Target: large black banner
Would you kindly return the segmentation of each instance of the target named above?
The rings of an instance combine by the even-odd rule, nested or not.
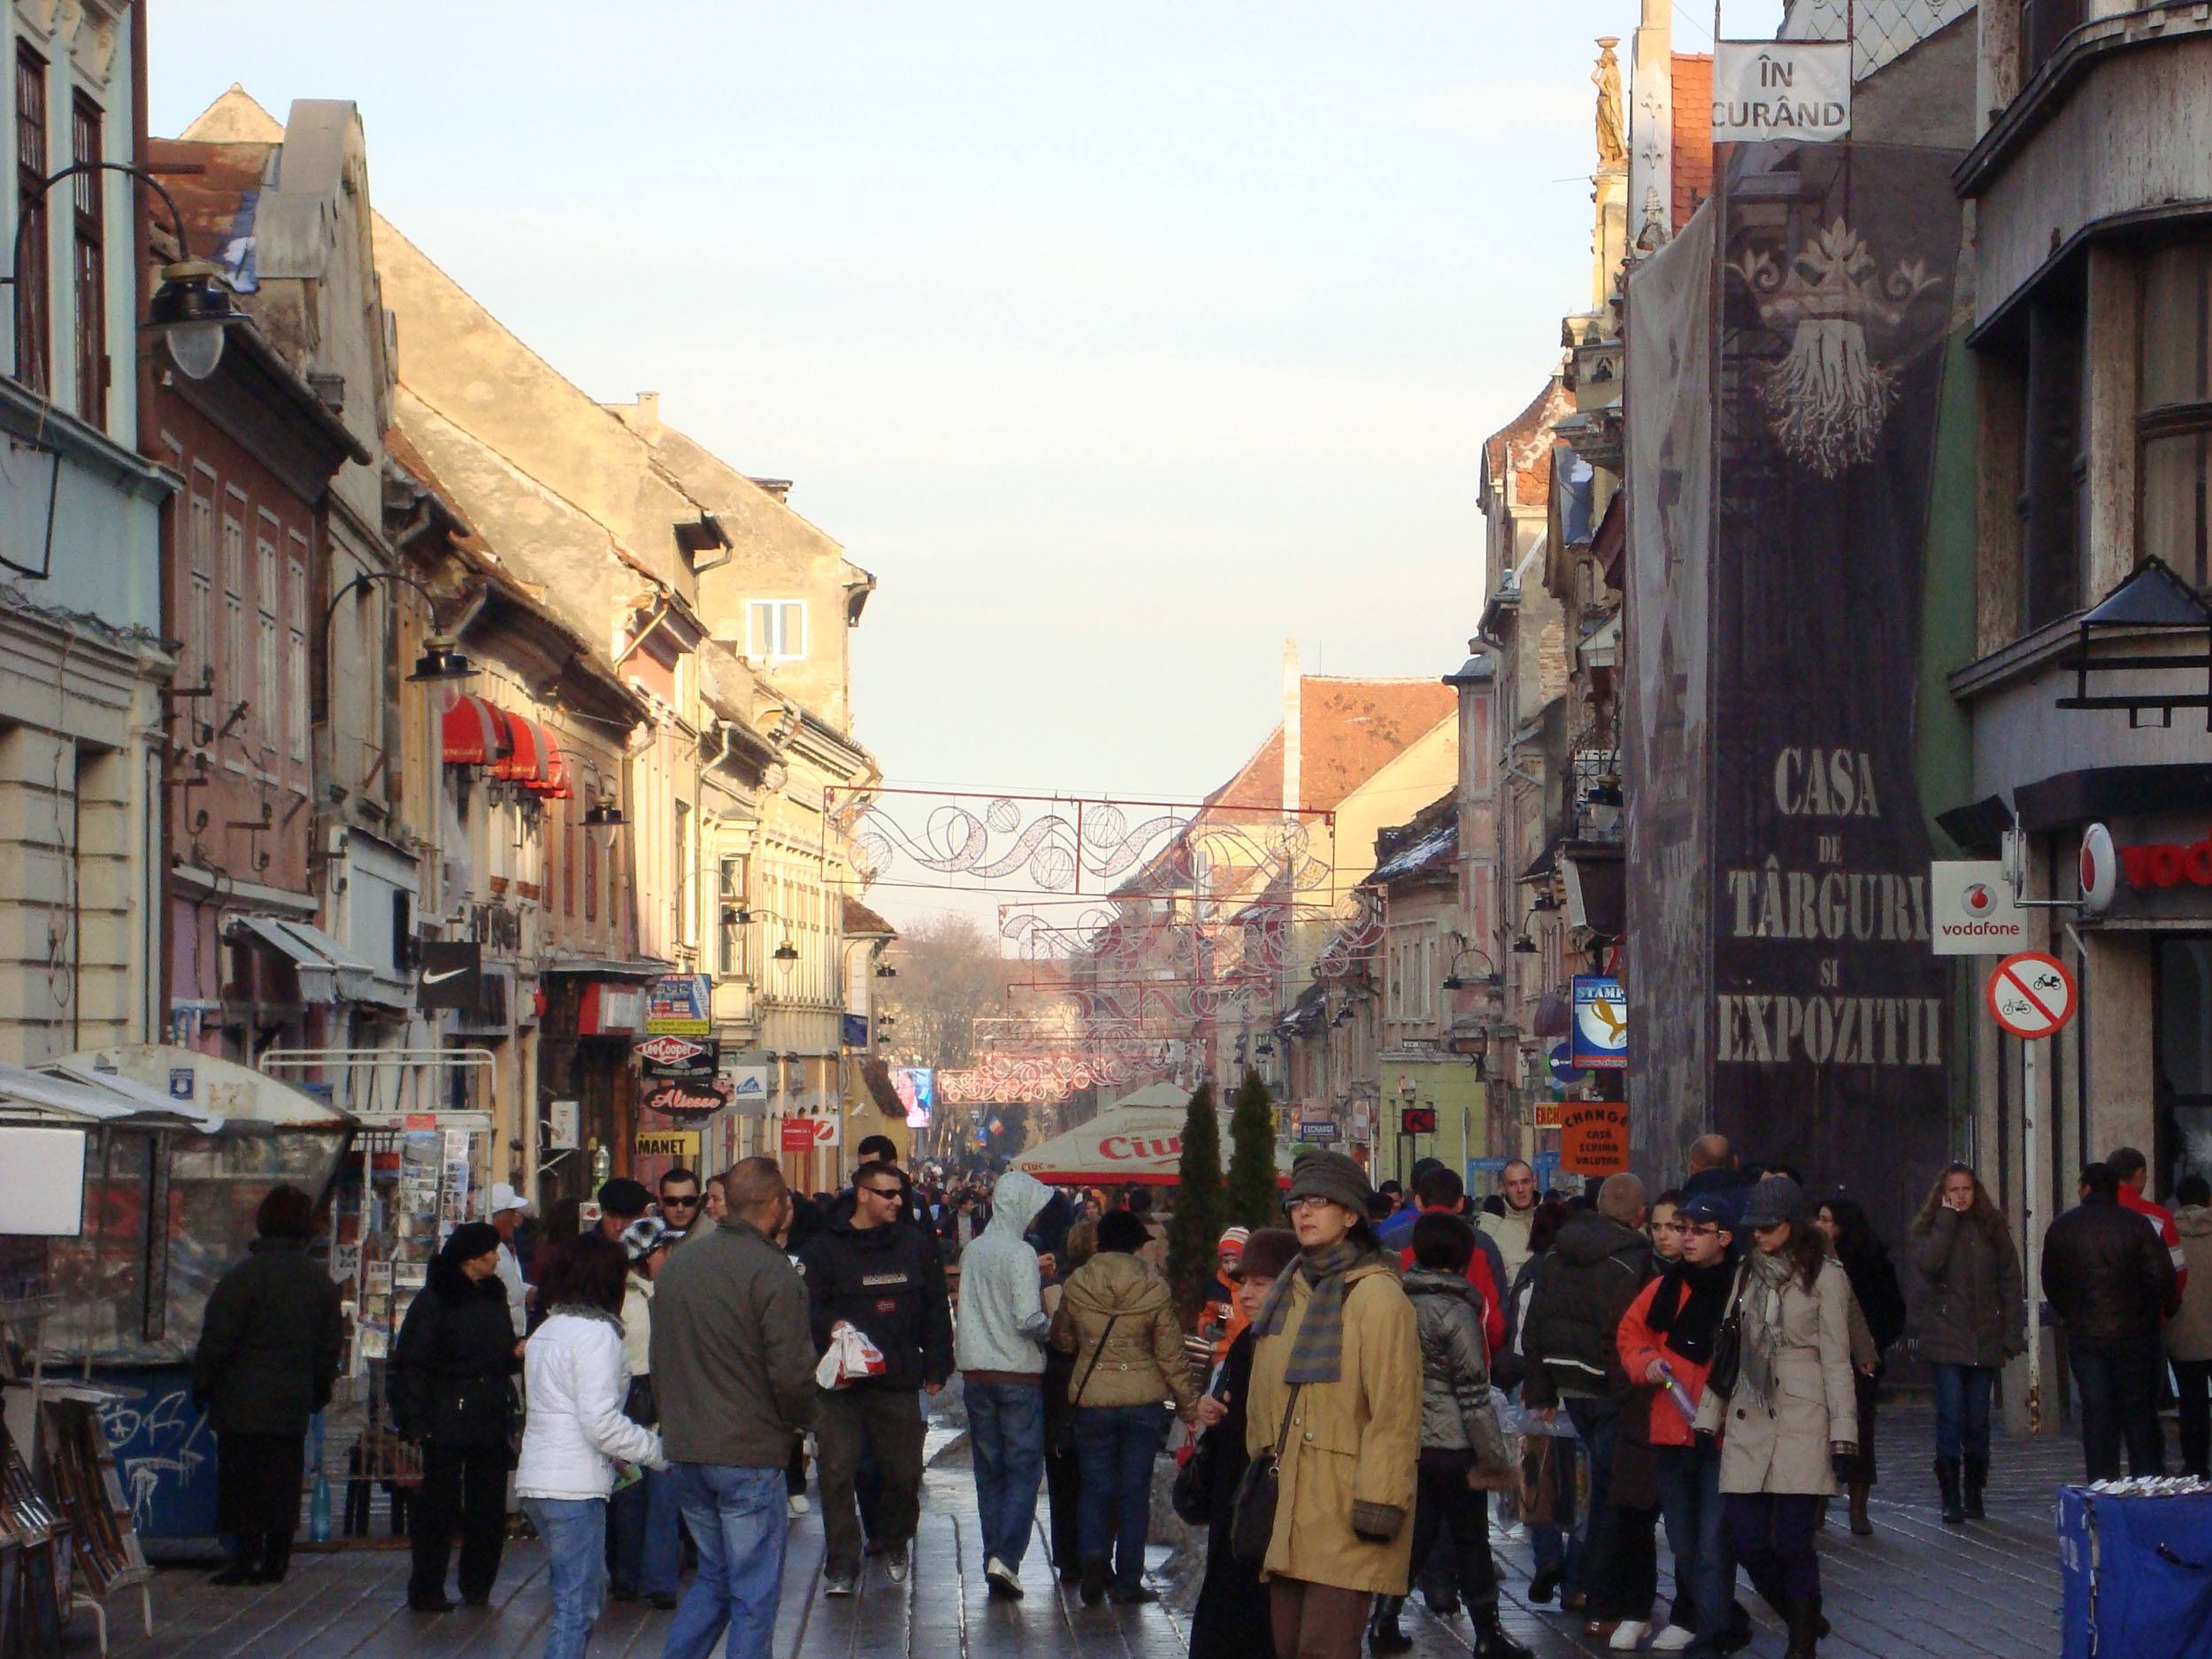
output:
[[[1715,1124],[1747,1154],[1793,1158],[1816,1185],[1847,1185],[1892,1235],[1947,1150],[1948,973],[1929,950],[1927,885],[1930,851],[1914,768],[1922,552],[1961,224],[1949,152],[1848,142],[1742,146],[1733,156],[1721,206],[1711,650],[1711,1100]]]

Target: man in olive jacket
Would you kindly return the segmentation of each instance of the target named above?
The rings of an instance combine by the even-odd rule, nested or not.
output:
[[[776,1161],[756,1156],[741,1162],[722,1177],[728,1210],[711,1230],[672,1253],[657,1279],[649,1351],[661,1433],[686,1522],[698,1550],[699,1574],[677,1610],[664,1647],[664,1659],[704,1659],[727,1625],[730,1652],[767,1654],[774,1629],[788,1532],[785,1472],[795,1437],[812,1425],[816,1410],[815,1362],[803,1281],[776,1240],[790,1225],[790,1196]]]

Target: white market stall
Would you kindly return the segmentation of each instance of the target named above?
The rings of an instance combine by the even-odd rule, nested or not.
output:
[[[1173,1185],[1178,1181],[1187,1097],[1170,1086],[1159,1084],[1110,1105],[1086,1123],[1040,1143],[1012,1159],[1010,1167],[1052,1186]],[[1229,1115],[1217,1115],[1225,1160],[1230,1145]],[[1288,1150],[1278,1145],[1276,1151],[1279,1176],[1286,1178],[1290,1169]]]

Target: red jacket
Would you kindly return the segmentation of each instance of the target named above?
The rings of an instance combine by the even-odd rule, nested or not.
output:
[[[2155,1226],[2162,1242],[2167,1248],[2176,1271],[2177,1296],[2185,1287],[2187,1266],[2177,1226],[2170,1210],[2146,1198],[2131,1182],[2120,1182],[2118,1195],[2121,1206],[2142,1216]]]
[[[1652,1302],[1664,1279],[1655,1279],[1640,1292],[1617,1327],[1617,1342],[1624,1370],[1639,1387],[1650,1386],[1646,1379],[1651,1360],[1664,1359],[1694,1405],[1701,1402],[1709,1365],[1690,1361],[1666,1346],[1664,1333],[1654,1331],[1647,1322]],[[1650,1405],[1649,1441],[1654,1446],[1689,1446],[1695,1443],[1692,1427],[1662,1386]]]
[[[1479,1292],[1484,1305],[1483,1324],[1487,1357],[1494,1357],[1504,1343],[1505,1325],[1502,1302],[1485,1253],[1479,1248],[1471,1256],[1465,1273],[1466,1279]],[[1415,1264],[1415,1252],[1409,1246],[1400,1253],[1401,1270],[1410,1270]]]

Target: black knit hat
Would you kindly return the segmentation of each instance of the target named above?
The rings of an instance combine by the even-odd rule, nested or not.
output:
[[[456,1226],[440,1252],[442,1257],[456,1263],[477,1259],[499,1248],[502,1242],[499,1233],[490,1224],[484,1222],[465,1222]]]
[[[634,1219],[645,1214],[652,1204],[652,1195],[643,1185],[628,1177],[616,1177],[603,1183],[595,1196],[603,1212],[626,1219]]]
[[[1237,1266],[1231,1277],[1239,1279],[1248,1278],[1279,1278],[1296,1257],[1301,1248],[1295,1233],[1286,1228],[1255,1229],[1246,1240]]]

